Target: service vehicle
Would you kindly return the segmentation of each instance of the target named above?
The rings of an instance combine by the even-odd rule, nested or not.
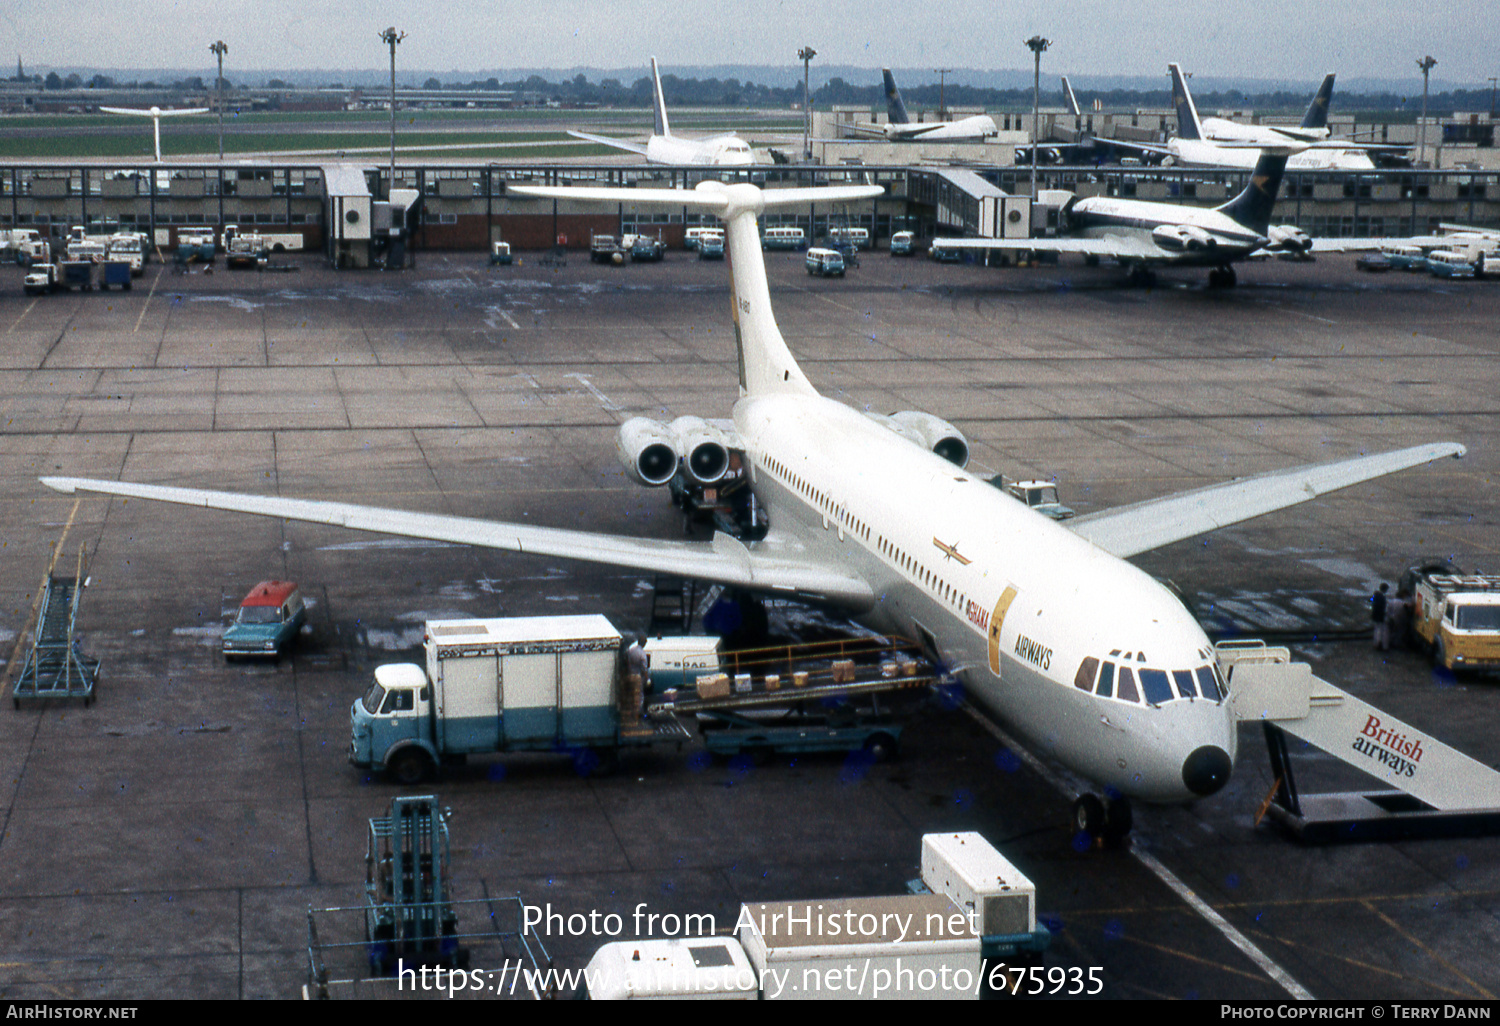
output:
[[[764,250],[790,250],[799,251],[806,247],[806,237],[802,228],[793,226],[767,227],[762,235],[762,246]]]
[[[54,291],[58,288],[58,266],[51,263],[32,264],[23,281],[23,291],[28,295],[39,295]]]
[[[252,228],[245,228],[243,233],[253,233],[261,237],[269,253],[299,252],[305,248],[304,236],[299,232],[268,232]],[[243,231],[237,223],[224,226],[223,235],[223,245],[226,251],[234,238]]]
[[[106,260],[99,265],[98,283],[101,289],[107,290],[113,286],[119,286],[124,290],[131,290],[133,277],[130,263],[125,261]]]
[[[805,266],[808,274],[816,276],[844,276],[846,267],[844,257],[836,250],[820,247],[815,247],[808,250],[805,257]]]
[[[648,662],[648,677],[645,690],[649,694],[661,694],[672,688],[683,689],[694,688],[700,676],[717,673],[722,668],[718,649],[720,638],[712,636],[683,635],[648,637],[643,646]]]
[[[1002,473],[990,479],[989,483],[1010,495],[1034,510],[1055,520],[1065,520],[1075,516],[1075,511],[1059,502],[1056,482],[1041,480],[1009,481]]]
[[[711,233],[722,233],[723,229],[719,227],[709,226],[698,226],[686,229],[684,237],[684,247],[689,250],[696,250],[703,235]]]
[[[1382,253],[1377,251],[1361,254],[1356,260],[1356,270],[1374,273],[1382,273],[1391,270],[1394,266],[1389,257]]]
[[[768,901],[742,904],[737,911],[733,936],[704,935],[667,939],[640,938],[606,943],[591,958],[578,996],[593,999],[685,999],[764,1000],[821,998],[910,999],[991,997],[1003,991],[1026,993],[1035,975],[1027,972],[1051,941],[1047,927],[1035,921],[1035,885],[976,832],[924,835],[920,878],[907,885],[913,893],[876,897]],[[1077,993],[1099,994],[1104,984],[1096,969],[1079,978]],[[726,926],[707,914],[714,927]]]
[[[1400,588],[1412,593],[1411,629],[1418,643],[1429,650],[1434,664],[1453,671],[1500,668],[1500,574],[1462,573],[1456,565],[1446,561],[1433,561],[1410,568],[1401,578]]]
[[[725,259],[725,237],[723,231],[718,229],[704,231],[699,237],[697,247],[699,260]]]
[[[658,262],[664,260],[665,246],[658,238],[645,235],[636,235],[629,250],[630,259],[634,262]]]
[[[915,233],[911,231],[898,231],[891,236],[890,243],[890,256],[911,256],[917,251]]]
[[[92,240],[70,240],[65,251],[65,260],[77,262],[87,261],[98,264],[104,262],[106,255],[106,244]]]
[[[502,241],[496,241],[491,244],[490,261],[491,266],[509,266],[513,264],[513,258],[510,243]]]
[[[223,635],[222,650],[226,660],[242,657],[266,657],[277,658],[298,635],[306,621],[305,602],[295,581],[266,580],[257,584],[243,600],[234,620]]]
[[[958,263],[963,262],[963,251],[956,248],[934,245],[929,247],[928,254],[931,259],[940,263]]]
[[[1483,278],[1500,278],[1500,251],[1490,251],[1480,254],[1476,269],[1476,276]]]
[[[236,233],[226,244],[226,253],[225,257],[226,267],[230,269],[264,269],[269,260],[270,251],[265,239],[261,235],[250,233]]]
[[[31,262],[30,257],[43,242],[41,235],[36,229],[9,229],[0,231],[0,260],[13,261],[20,265],[25,266]]]
[[[868,229],[862,227],[848,226],[829,226],[827,233],[827,238],[830,245],[846,243],[858,249],[865,249],[870,247],[870,234]]]
[[[78,289],[89,291],[93,290],[97,264],[91,260],[65,260],[56,264],[57,276],[53,286],[53,291]]]
[[[602,615],[428,621],[423,644],[426,665],[392,664],[376,667],[368,692],[351,706],[351,764],[389,774],[405,785],[430,777],[444,762],[459,761],[472,754],[518,751],[567,752],[581,772],[613,759],[621,747],[687,740],[687,733],[671,713],[651,719],[641,716],[643,682],[626,679],[621,633]]]
[[[616,266],[623,265],[629,252],[617,236],[609,235],[592,235],[590,246],[590,259],[597,263],[609,263]]]
[[[147,254],[143,234],[131,232],[121,232],[111,236],[106,244],[106,260],[124,262],[128,264],[132,275],[138,277],[142,275]]]
[[[1420,247],[1412,244],[1392,242],[1381,245],[1379,252],[1385,255],[1392,268],[1402,270],[1415,271],[1426,270],[1426,255]]]
[[[1447,249],[1435,249],[1427,255],[1426,269],[1434,276],[1448,278],[1473,278],[1475,274],[1475,258],[1462,251]]]
[[[189,227],[178,229],[177,236],[176,262],[184,264],[198,262],[212,265],[217,251],[216,237],[213,229],[206,227]]]

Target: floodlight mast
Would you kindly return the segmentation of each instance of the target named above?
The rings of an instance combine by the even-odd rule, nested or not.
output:
[[[390,79],[391,85],[390,108],[391,117],[390,140],[390,166],[387,190],[394,187],[396,163],[396,90],[395,65],[396,46],[408,35],[391,27],[380,33],[380,39],[390,47]]]
[[[809,74],[810,62],[817,54],[816,50],[810,47],[805,47],[798,50],[798,58],[804,62],[804,136],[803,157],[804,161],[810,161],[812,156],[810,141],[811,133],[811,111],[809,81]]]
[[[1051,41],[1038,35],[1026,40],[1025,44],[1034,54],[1035,61],[1034,84],[1034,99],[1032,145],[1031,193],[1034,202],[1037,198],[1037,157],[1039,133],[1039,74],[1041,54],[1051,46]]]
[[[1419,147],[1419,159],[1426,163],[1427,158],[1425,148],[1428,102],[1428,84],[1430,71],[1437,63],[1436,59],[1429,55],[1418,60],[1417,64],[1423,75],[1424,85]]]
[[[218,76],[216,80],[216,90],[218,97],[219,156],[221,162],[224,158],[224,91],[223,64],[224,56],[228,51],[228,45],[221,40],[210,45],[209,50],[218,57]]]

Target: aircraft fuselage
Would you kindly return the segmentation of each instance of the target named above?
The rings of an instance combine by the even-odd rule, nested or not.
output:
[[[1189,801],[1219,789],[1235,755],[1234,719],[1218,683],[1199,688],[1197,672],[1214,675],[1211,643],[1178,600],[1149,576],[1003,494],[988,483],[899,437],[842,403],[814,395],[747,396],[734,407],[735,424],[750,461],[753,491],[770,516],[774,532],[793,537],[828,561],[850,566],[870,582],[878,598],[860,617],[873,628],[921,641],[962,680],[971,698],[1045,752],[1121,794],[1157,802]],[[1148,675],[1157,701],[1144,700]],[[1107,663],[1110,682],[1098,681]]]

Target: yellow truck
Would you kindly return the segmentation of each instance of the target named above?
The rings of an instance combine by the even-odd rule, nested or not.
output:
[[[1401,585],[1412,593],[1411,629],[1414,635],[1431,653],[1434,664],[1455,671],[1500,668],[1500,575],[1476,573],[1467,574],[1451,564],[1413,566],[1402,578]]]

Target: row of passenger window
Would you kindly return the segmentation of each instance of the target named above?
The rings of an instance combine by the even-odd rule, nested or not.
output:
[[[1116,665],[1113,661],[1088,657],[1083,660],[1075,677],[1075,687],[1102,697],[1111,697],[1122,701],[1160,705],[1180,698],[1187,699],[1200,697],[1216,702],[1222,699],[1226,692],[1214,666],[1207,665],[1191,670],[1163,670]]]

